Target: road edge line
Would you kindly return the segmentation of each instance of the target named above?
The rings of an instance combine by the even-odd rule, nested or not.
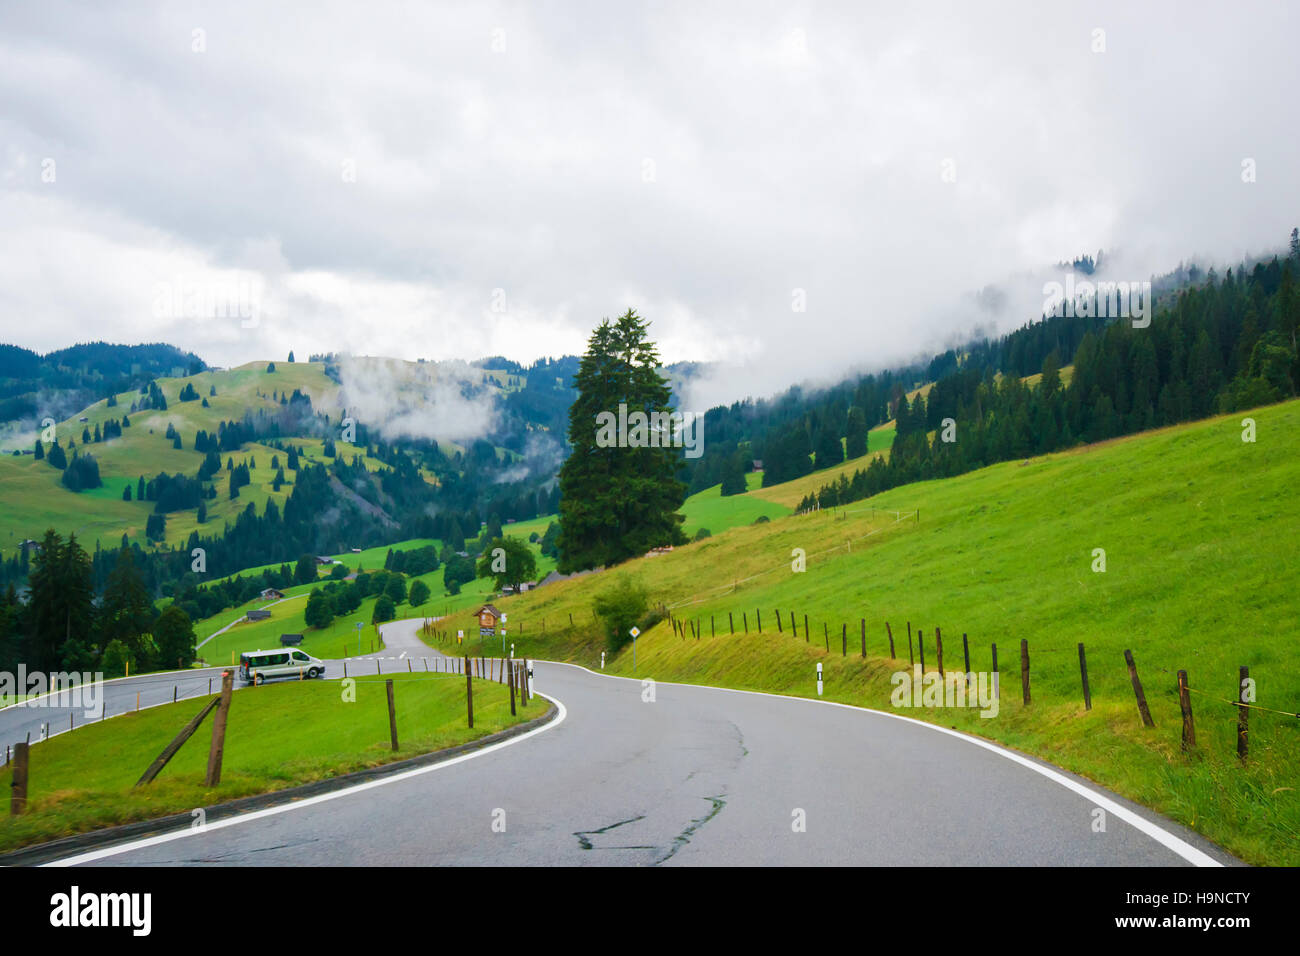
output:
[[[264,796],[285,795],[287,801],[270,807],[221,819],[200,828],[187,828],[121,843],[72,856],[53,859],[36,865],[43,867],[70,867],[177,840],[198,835],[330,801],[345,796],[410,779],[486,755],[515,744],[559,726],[567,716],[567,707],[557,698],[539,692],[534,695],[550,701],[555,709],[555,715],[540,726],[489,745],[444,760],[333,790],[303,799],[293,799],[288,790],[274,791]]]
[[[1023,766],[1088,799],[1196,867],[1221,867],[1225,864],[1160,826],[1118,803],[1113,799],[1049,766],[997,744],[972,735],[915,718],[869,707],[797,696],[700,684],[691,684],[656,680],[656,684],[690,688],[701,688],[729,693],[769,697],[814,704],[826,705],[903,721],[941,733],[980,747]],[[640,678],[602,673],[575,663],[534,659],[538,662],[577,668],[599,677],[640,682]]]

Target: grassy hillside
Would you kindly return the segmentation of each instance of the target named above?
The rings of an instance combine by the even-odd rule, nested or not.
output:
[[[768,501],[749,493],[722,497],[720,484],[688,497],[681,510],[685,518],[683,529],[688,536],[693,537],[699,529],[704,528],[715,534],[733,527],[751,524],[762,515],[771,519],[789,514],[791,509],[783,504]],[[747,487],[751,492],[758,488],[762,477],[761,471],[746,474]]]
[[[794,510],[807,495],[816,493],[823,486],[839,479],[841,475],[851,478],[854,472],[868,467],[872,458],[879,456],[887,459],[894,439],[895,430],[892,423],[872,430],[868,434],[868,454],[855,459],[851,459],[837,466],[814,472],[801,478],[766,488],[757,488],[752,491],[755,497],[784,506],[788,512]]]
[[[271,392],[298,389],[310,395],[316,409],[334,409],[338,386],[325,376],[323,363],[277,363],[275,373],[266,373],[267,362],[256,362],[232,370],[204,372],[184,379],[158,379],[158,385],[169,403],[166,410],[129,411],[132,401],[141,397],[132,391],[117,395],[118,406],[109,408],[105,399],[56,425],[56,436],[63,445],[73,438],[80,450],[95,455],[105,487],[77,494],[62,487],[58,470],[32,456],[0,456],[0,488],[9,507],[0,512],[0,548],[13,548],[25,537],[39,538],[47,527],[77,534],[87,543],[100,539],[107,546],[115,546],[123,533],[144,544],[144,527],[154,503],[121,500],[123,488],[129,481],[133,487],[141,474],[150,479],[160,472],[195,474],[204,457],[192,448],[197,430],[215,431],[221,421],[242,419],[246,410],[277,408]],[[253,444],[232,455],[238,461],[255,456],[258,467],[237,500],[228,500],[229,473],[223,470],[216,475],[217,497],[208,503],[208,523],[219,529],[225,520],[231,520],[252,501],[261,512],[268,498],[287,499],[291,484],[276,493],[270,491],[272,449]],[[131,423],[119,439],[82,447],[81,431],[127,415]],[[168,515],[167,542],[181,545],[197,524],[194,511]],[[201,396],[199,401],[181,402],[177,398],[185,383],[192,383]],[[165,433],[170,423],[181,433],[184,449],[174,449]],[[207,398],[210,408],[202,408],[202,398]]]
[[[325,375],[324,363],[275,363],[275,372],[266,372],[268,362],[258,361],[234,369],[208,371],[184,378],[161,378],[156,381],[167,400],[167,409],[130,412],[131,403],[141,397],[136,391],[117,394],[118,406],[108,407],[106,398],[56,425],[56,436],[65,449],[70,438],[76,442],[78,450],[96,457],[104,487],[80,493],[71,492],[60,483],[61,472],[31,455],[0,454],[0,492],[8,506],[0,514],[0,549],[10,551],[25,538],[39,539],[47,528],[76,533],[88,546],[98,539],[106,547],[116,547],[123,534],[147,547],[143,532],[154,503],[122,500],[123,490],[129,482],[134,496],[136,482],[142,474],[148,480],[162,472],[194,475],[205,457],[192,448],[197,430],[215,432],[222,421],[241,420],[247,411],[274,411],[280,407],[271,395],[298,390],[310,396],[314,410],[338,419],[340,386]],[[279,453],[282,466],[286,456],[267,446],[251,442],[236,452],[221,452],[221,460],[255,464],[250,485],[241,489],[238,499],[229,499],[229,473],[224,468],[214,476],[217,498],[208,501],[208,524],[199,526],[195,510],[174,512],[167,515],[166,542],[173,547],[182,545],[193,530],[212,534],[253,503],[260,514],[272,497],[281,505],[292,491],[292,483],[273,492],[271,458]],[[126,415],[131,421],[120,438],[83,446],[82,432]],[[324,463],[323,438],[292,438],[286,440],[303,449],[307,462]],[[337,453],[350,461],[354,455],[364,455],[364,449],[336,440]],[[182,403],[177,399],[185,384],[193,384],[201,399]],[[165,436],[169,423],[180,432],[183,448],[177,450]],[[364,463],[371,471],[386,466],[367,456]],[[291,483],[295,473],[285,470]]]
[[[679,615],[700,621],[701,639],[681,638],[663,621],[638,641],[639,675],[813,695],[814,662],[826,664],[828,698],[889,710],[892,673],[907,670],[907,624],[924,631],[927,663],[933,669],[935,627],[943,629],[946,669],[960,668],[963,633],[969,636],[974,671],[990,669],[990,644],[998,644],[1002,692],[1000,713],[991,719],[956,708],[905,711],[1033,752],[1171,816],[1253,862],[1300,865],[1300,720],[1260,710],[1251,719],[1251,759],[1239,767],[1234,748],[1238,665],[1248,665],[1258,687],[1257,704],[1292,714],[1300,710],[1300,662],[1289,650],[1298,564],[1293,542],[1300,533],[1300,401],[1249,412],[1259,425],[1256,443],[1242,442],[1241,415],[1213,419],[1022,462],[1000,464],[952,479],[908,485],[844,509],[731,529],[665,556],[633,561],[619,569],[558,584],[501,603],[518,629],[520,652],[593,664],[604,644],[591,612],[592,599],[621,575],[633,575]],[[1175,671],[1188,670],[1199,741],[1192,755],[1181,754]],[[1156,725],[1141,726],[1123,657],[1132,648]],[[1033,703],[1020,702],[1019,639],[1029,640]],[[1080,687],[1077,645],[1085,643],[1094,706],[1085,712]],[[627,649],[606,665],[618,674],[632,672]],[[791,571],[793,548],[807,553],[807,571]],[[890,660],[885,626],[891,623],[900,660]],[[897,522],[886,510],[919,511],[919,520]],[[728,635],[729,611],[739,632],[747,613],[750,635]],[[1105,572],[1093,571],[1097,548],[1105,549]],[[859,656],[862,619],[866,620],[867,658]],[[839,634],[848,626],[848,655],[842,658]],[[799,636],[790,635],[791,611],[798,615]]]

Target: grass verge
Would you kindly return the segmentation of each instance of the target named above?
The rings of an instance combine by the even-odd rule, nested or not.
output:
[[[466,685],[464,676],[416,673],[393,675],[400,749],[391,751],[385,677],[356,678],[355,701],[346,701],[342,681],[286,681],[240,690],[232,696],[221,783],[210,789],[203,784],[211,735],[211,715],[150,786],[134,790],[133,785],[162,749],[201,708],[207,697],[132,712],[52,738],[31,748],[28,812],[19,817],[0,816],[0,852],[73,834],[180,812],[341,775],[472,741],[540,715],[545,707],[530,705],[511,717],[508,688],[488,681],[474,681],[474,729],[466,727]],[[0,769],[0,792],[9,793],[10,768]]]

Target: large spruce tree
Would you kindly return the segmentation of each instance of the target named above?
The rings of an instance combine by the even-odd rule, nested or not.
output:
[[[598,447],[598,415],[605,411],[618,417],[620,404],[625,404],[628,412],[671,413],[671,388],[660,374],[657,349],[647,336],[648,324],[631,309],[613,322],[604,319],[593,333],[574,380],[578,395],[570,408],[568,436],[572,451],[560,471],[559,570],[564,573],[618,563],[659,546],[686,542],[677,510],[685,500],[686,486],[677,476],[681,452],[671,447]]]

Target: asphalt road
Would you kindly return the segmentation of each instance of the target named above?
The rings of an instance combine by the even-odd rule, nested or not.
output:
[[[640,682],[597,674],[570,665],[534,663],[535,689],[561,704],[561,718],[532,733],[450,762],[262,811],[65,860],[102,865],[684,865],[1203,865],[1236,861],[1193,833],[1066,773],[962,735],[886,714],[813,701],[660,683],[650,703]],[[413,636],[413,626],[399,622],[385,630],[388,657],[434,655]]]

